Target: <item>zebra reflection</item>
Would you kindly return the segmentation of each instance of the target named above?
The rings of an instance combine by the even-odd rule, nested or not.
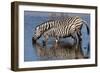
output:
[[[76,51],[78,52],[76,52],[74,48],[75,46],[75,45],[68,43],[63,43],[61,42],[52,44],[52,46],[50,47],[46,47],[41,44],[42,43],[37,42],[34,44],[33,42],[33,46],[36,48],[37,54],[40,60],[62,60],[67,59],[65,60],[70,59],[74,59],[79,58],[80,59],[84,58],[84,57],[80,49],[80,48]],[[75,54],[77,53],[77,55]]]

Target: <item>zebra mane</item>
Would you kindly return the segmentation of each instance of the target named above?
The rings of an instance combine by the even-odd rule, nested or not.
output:
[[[43,22],[38,25],[37,25],[35,29],[36,29],[43,24],[47,23],[48,22],[55,21],[53,20],[48,20],[44,22]]]

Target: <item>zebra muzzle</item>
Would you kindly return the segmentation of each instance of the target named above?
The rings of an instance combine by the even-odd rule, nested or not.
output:
[[[36,40],[33,36],[32,38],[32,42],[33,44],[36,43]]]

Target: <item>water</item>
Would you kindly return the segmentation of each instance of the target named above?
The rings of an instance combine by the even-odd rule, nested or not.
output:
[[[41,23],[51,18],[50,17],[51,12],[39,12],[25,11],[24,14],[24,61],[33,61],[48,60],[52,60],[67,59],[74,59],[76,58],[75,53],[75,49],[71,49],[75,47],[70,46],[72,47],[69,48],[67,45],[65,41],[64,44],[62,41],[65,39],[62,39],[61,40],[61,42],[60,42],[56,44],[55,41],[49,40],[48,45],[47,47],[44,47],[41,42],[41,38],[36,44],[32,44],[32,37],[34,34],[34,30],[35,32],[34,28]],[[90,38],[88,34],[87,36],[87,32],[85,27],[84,25],[81,31],[82,33],[82,43],[81,48],[82,49],[78,50],[78,57],[79,59],[87,57],[90,57],[90,48],[88,48],[88,46],[90,42],[89,38]],[[64,15],[75,16],[76,16],[76,15],[81,17],[83,20],[87,21],[89,28],[90,26],[90,14],[76,13],[64,13]],[[69,42],[71,46],[73,42],[71,41],[69,41]],[[58,15],[60,15],[60,13],[55,13]],[[70,39],[65,38],[67,39],[65,40],[67,41]],[[41,53],[42,51],[42,55],[41,57]],[[63,46],[66,45],[66,47]],[[51,53],[53,54],[50,54]]]

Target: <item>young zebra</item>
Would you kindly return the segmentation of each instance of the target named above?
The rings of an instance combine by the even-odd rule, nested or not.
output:
[[[71,35],[71,37],[73,32],[77,33],[77,34],[80,38],[81,34],[81,28],[83,24],[85,24],[87,29],[88,34],[89,34],[89,30],[88,26],[84,20],[83,20],[78,16],[67,16],[65,19],[61,20],[53,20],[47,21],[37,26],[35,30],[35,36],[33,37],[33,41],[39,39],[42,35],[43,33],[44,35],[44,32],[48,33],[46,31],[50,32],[53,31],[51,32],[56,34],[57,32],[54,32],[54,30],[60,30],[58,32],[61,32],[63,29],[63,31],[65,31],[60,34],[65,33],[63,34],[67,36]],[[57,36],[54,36],[57,38],[61,35]],[[62,30],[61,29],[62,27]]]

